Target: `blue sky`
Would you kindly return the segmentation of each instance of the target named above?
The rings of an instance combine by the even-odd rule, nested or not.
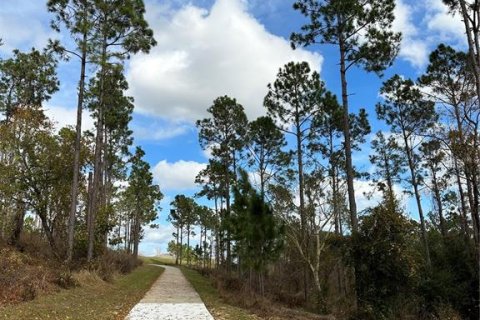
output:
[[[207,115],[205,111],[216,97],[227,94],[236,98],[243,105],[250,120],[265,113],[262,106],[267,84],[274,81],[278,68],[290,61],[308,61],[313,69],[319,71],[329,90],[339,95],[340,91],[337,54],[334,47],[317,46],[291,51],[288,39],[291,31],[298,31],[305,19],[292,8],[293,0],[145,0],[148,20],[155,33],[158,44],[149,55],[135,55],[127,64],[126,73],[130,85],[129,94],[135,98],[136,106],[132,126],[136,145],[142,145],[157,182],[165,195],[159,220],[161,228],[147,231],[139,250],[145,254],[153,254],[157,250],[164,251],[173,231],[165,220],[168,213],[170,200],[178,193],[193,194],[197,190],[192,179],[205,165],[208,156],[199,147],[194,121]],[[383,80],[359,70],[354,70],[348,75],[351,110],[356,112],[361,106],[367,109],[374,132],[385,128],[376,118],[374,108],[378,101],[381,82],[396,73],[415,78],[423,72],[428,60],[428,55],[441,41],[460,49],[465,47],[462,22],[459,18],[450,16],[440,0],[427,0],[421,1],[397,0],[395,30],[404,33],[400,53],[393,67],[387,70]],[[32,47],[42,48],[49,38],[56,38],[68,43],[68,34],[56,34],[49,27],[50,14],[46,10],[46,0],[3,0],[0,9],[0,36],[5,44],[0,49],[0,57],[7,58],[15,47],[25,51]],[[60,64],[61,91],[46,104],[47,114],[61,126],[75,123],[76,88],[79,71],[77,63],[73,60]],[[357,166],[368,169],[368,148],[354,156]],[[357,190],[360,206],[366,206],[369,202],[360,194],[368,189],[368,184],[358,183]],[[86,114],[83,128],[91,128],[94,123]]]

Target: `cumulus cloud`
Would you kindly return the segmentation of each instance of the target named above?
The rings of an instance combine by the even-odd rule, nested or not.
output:
[[[439,41],[456,42],[461,44],[466,42],[465,32],[465,28],[460,16],[457,14],[454,15],[450,13],[447,6],[440,0],[425,0],[425,7],[427,12],[424,21],[429,31],[437,35]]]
[[[33,46],[40,49],[46,45],[48,39],[57,36],[55,32],[49,28],[49,15],[46,9],[45,1],[17,0],[15,1],[2,1],[0,8],[0,38],[2,38],[4,45],[0,47],[0,52],[9,53],[14,49],[27,50]]]
[[[395,20],[393,24],[393,29],[398,32],[402,32],[402,41],[399,56],[408,62],[414,67],[419,69],[425,66],[428,62],[428,56],[430,52],[438,43],[445,42],[451,45],[458,46],[465,46],[465,41],[464,28],[463,23],[458,15],[452,15],[441,0],[428,0],[421,2],[402,0],[396,1],[395,16]]]
[[[262,104],[267,84],[274,81],[279,68],[289,61],[308,61],[314,69],[319,70],[322,60],[320,55],[303,50],[291,50],[288,40],[271,34],[253,17],[248,13],[245,1],[239,0],[217,0],[209,11],[191,4],[184,6],[177,10],[160,12],[149,7],[147,12],[151,12],[148,19],[155,32],[158,44],[149,55],[137,55],[131,60],[127,78],[131,85],[130,94],[135,97],[139,112],[156,115],[165,118],[182,119],[193,121],[206,116],[206,110],[215,98],[222,95],[234,96],[245,108],[250,119],[265,113]]]
[[[142,255],[147,256],[152,256],[157,255],[160,253],[165,253],[167,250],[167,245],[169,241],[173,239],[172,233],[176,231],[174,227],[170,224],[166,225],[161,223],[158,228],[154,228],[146,227],[144,233],[144,237],[140,244],[140,251]]]
[[[196,187],[195,178],[201,170],[205,169],[207,164],[193,161],[186,161],[182,160],[172,163],[167,162],[165,159],[156,164],[153,170],[154,180],[159,184],[162,191],[179,191],[192,189]]]
[[[416,67],[421,67],[426,64],[428,57],[428,47],[424,39],[419,39],[419,31],[413,21],[414,15],[414,8],[403,1],[401,0],[396,2],[395,13],[395,19],[392,28],[396,31],[402,33],[402,39],[399,56],[407,61],[412,65]]]
[[[140,123],[141,122],[135,122],[131,125],[134,132],[135,138],[141,140],[154,140],[159,141],[166,140],[186,134],[195,130],[191,123],[187,122],[180,121],[158,121],[158,119],[149,119],[148,122],[144,121]]]

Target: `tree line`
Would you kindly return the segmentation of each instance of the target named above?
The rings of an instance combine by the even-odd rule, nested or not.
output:
[[[468,44],[467,53],[441,43],[430,55],[428,66],[416,80],[397,75],[384,79],[380,92],[381,98],[374,108],[377,118],[389,129],[373,132],[366,109],[350,112],[348,77],[352,69],[373,72],[380,76],[393,64],[399,50],[401,35],[392,30],[394,0],[337,1],[298,0],[293,7],[308,19],[299,32],[292,33],[291,46],[329,45],[336,48],[341,84],[340,99],[330,92],[321,78],[306,62],[291,62],[281,67],[274,82],[269,84],[263,106],[268,114],[249,122],[242,106],[234,97],[224,96],[216,98],[208,109],[209,117],[197,121],[200,146],[211,154],[207,167],[195,179],[203,189],[196,195],[212,201],[208,223],[198,222],[206,236],[201,241],[208,263],[214,262],[217,272],[240,281],[248,292],[271,296],[280,301],[295,301],[323,312],[366,319],[414,317],[421,318],[446,318],[455,317],[477,319],[479,314],[479,183],[478,179],[479,147],[480,95],[478,1],[444,1],[451,11],[462,15]],[[177,228],[175,250],[182,251],[184,229],[187,236],[186,252],[191,250],[188,244],[192,226],[199,220],[183,217],[184,199],[193,209],[195,200],[179,195],[172,204],[171,220]],[[366,182],[375,190],[371,195],[381,200],[361,212],[357,210],[358,190],[354,187]],[[363,173],[354,163],[352,155],[363,150],[370,136],[371,171]],[[401,200],[411,196],[416,203],[405,206]]]
[[[154,184],[149,164],[143,159],[144,151],[139,147],[133,148],[132,132],[129,128],[135,101],[124,93],[129,87],[124,75],[124,62],[133,54],[140,52],[147,53],[156,43],[146,21],[143,1],[49,0],[46,5],[52,17],[51,28],[68,36],[63,43],[51,39],[45,49],[23,52],[15,49],[11,57],[0,59],[0,239],[14,246],[20,246],[25,217],[33,217],[38,223],[36,232],[48,242],[53,254],[68,265],[84,259],[89,262],[105,253],[109,247],[118,246],[137,257],[144,226],[156,220],[162,194],[158,186]],[[45,115],[44,105],[61,87],[57,73],[58,64],[71,61],[71,69],[78,74],[76,127],[67,126],[56,132],[53,121]],[[95,120],[95,127],[92,131],[82,128],[82,114],[86,108]]]

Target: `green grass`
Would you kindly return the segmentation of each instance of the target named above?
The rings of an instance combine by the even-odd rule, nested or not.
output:
[[[118,277],[113,283],[107,283],[100,280],[90,284],[67,290],[62,290],[56,293],[51,294],[38,297],[32,301],[4,307],[0,307],[0,319],[122,319],[127,315],[129,311],[145,294],[164,269],[159,267],[144,265],[139,267],[127,275]]]
[[[259,319],[258,317],[250,313],[248,310],[226,303],[209,279],[203,276],[196,271],[185,267],[180,268],[184,275],[192,285],[198,293],[208,309],[216,320],[246,320]]]
[[[171,265],[175,265],[175,258],[173,257],[166,256],[162,256],[160,257],[144,257],[140,258],[144,261],[144,263],[156,264]]]

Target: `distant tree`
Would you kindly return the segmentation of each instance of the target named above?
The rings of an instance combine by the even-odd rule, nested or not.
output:
[[[445,220],[445,213],[443,201],[443,195],[446,189],[448,191],[448,178],[447,174],[443,173],[445,166],[443,165],[446,160],[446,153],[441,148],[442,146],[439,140],[430,139],[427,141],[423,142],[419,149],[421,156],[424,160],[423,165],[428,171],[430,180],[430,184],[427,184],[433,195],[435,212],[438,217],[441,235],[446,239],[447,233],[447,226]]]
[[[373,153],[369,157],[371,162],[375,167],[376,169],[373,176],[373,180],[379,190],[383,192],[386,201],[390,201],[395,199],[394,185],[401,182],[401,176],[405,171],[405,160],[403,156],[399,145],[394,135],[386,137],[380,130],[376,135],[371,144]]]
[[[204,196],[209,200],[214,200],[214,205],[215,217],[212,217],[212,227],[215,234],[215,240],[216,265],[219,266],[221,255],[223,260],[224,244],[224,228],[221,228],[224,217],[220,212],[224,212],[223,207],[224,200],[228,192],[225,187],[226,180],[224,177],[228,174],[224,171],[225,167],[218,160],[210,159],[207,167],[199,172],[195,179],[196,183],[201,185],[201,189],[195,196],[200,197]]]
[[[174,209],[177,216],[177,222],[180,227],[180,247],[183,247],[183,233],[185,229],[187,236],[187,264],[190,264],[190,238],[193,226],[197,220],[197,205],[193,199],[184,195],[176,195],[174,199],[171,203],[171,205]],[[183,258],[182,251],[179,258],[181,265]]]
[[[214,211],[206,206],[202,206],[198,205],[197,208],[197,222],[200,228],[200,239],[199,246],[203,255],[201,256],[203,264],[203,267],[206,267],[206,262],[210,263],[210,260],[208,260],[208,256],[209,252],[208,248],[207,235],[208,230],[212,231],[211,230],[215,228],[215,220]],[[210,234],[211,236],[211,231]]]
[[[163,197],[158,185],[153,184],[153,176],[150,170],[149,164],[142,159],[145,154],[141,148],[137,147],[134,154],[131,159],[131,171],[128,179],[129,183],[124,195],[128,201],[132,217],[133,225],[131,230],[134,247],[133,248],[133,256],[138,257],[138,246],[142,236],[143,226],[147,225],[154,221],[157,217],[159,208],[159,202]]]
[[[176,233],[175,231],[172,235],[176,238],[175,239],[174,247],[178,250],[171,253],[170,248],[170,242],[169,245],[169,251],[170,253],[175,255],[175,263],[177,266],[179,262],[180,252],[178,251],[180,248],[180,243],[179,241],[181,226],[180,224],[181,222],[177,213],[175,209],[171,209],[169,214],[167,218],[167,220],[171,222],[174,227],[176,228]]]
[[[230,197],[230,191],[232,183],[235,179],[235,174],[238,164],[238,154],[245,146],[246,131],[248,126],[248,121],[243,108],[236,100],[227,96],[215,98],[212,106],[207,109],[211,116],[202,120],[198,120],[196,124],[199,131],[199,139],[201,147],[205,150],[210,149],[215,160],[222,164],[222,183],[220,184],[223,188],[221,193],[225,198],[226,207],[225,209],[226,221],[229,218],[231,202]],[[228,227],[226,233],[227,268],[229,271],[231,264],[231,245]]]

